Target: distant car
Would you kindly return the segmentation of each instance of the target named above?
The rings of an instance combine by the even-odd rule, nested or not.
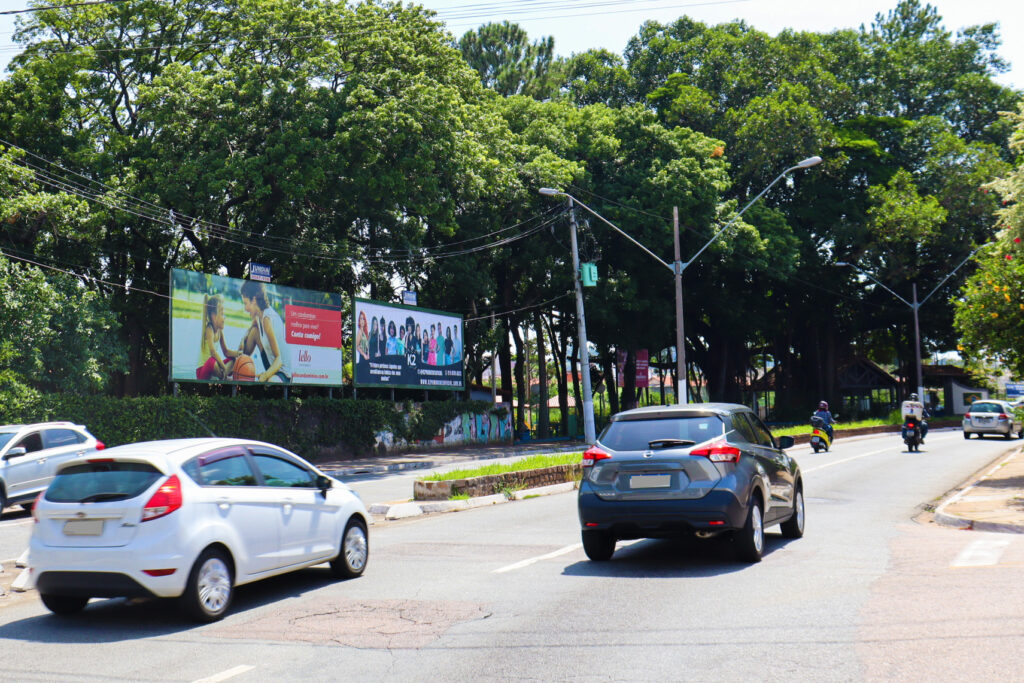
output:
[[[30,576],[45,605],[55,614],[69,614],[82,610],[91,597],[147,597],[178,598],[186,612],[199,621],[215,621],[225,616],[237,585],[327,562],[337,578],[360,577],[368,561],[368,514],[360,498],[343,483],[328,476],[297,455],[267,443],[233,439],[188,439],[131,444],[106,450],[100,455],[65,463],[35,506],[29,557]]]
[[[793,445],[793,437],[774,438],[760,419],[746,405],[710,403],[681,406],[657,406],[619,412],[583,457],[583,476],[578,493],[578,509],[584,550],[591,560],[600,561],[612,558],[617,540],[685,535],[707,538],[724,533],[732,533],[738,558],[751,562],[760,561],[764,550],[764,528],[780,523],[784,537],[797,538],[803,535],[805,518],[802,476],[798,465],[783,450]]]
[[[998,400],[980,400],[971,404],[962,421],[964,438],[969,439],[973,433],[981,436],[987,434],[994,434],[1001,435],[1007,439],[1012,439],[1015,432],[1018,438],[1024,438],[1024,425],[1016,418],[1013,405],[1006,401]]]
[[[104,448],[104,444],[96,439],[84,426],[66,422],[50,422],[44,423],[0,426],[0,513],[9,505],[20,504],[29,510],[33,500],[49,485],[56,473],[58,465],[69,460]]]

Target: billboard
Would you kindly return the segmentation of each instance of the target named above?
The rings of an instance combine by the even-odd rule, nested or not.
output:
[[[428,309],[356,299],[353,306],[355,347],[354,352],[354,379],[356,386],[455,390],[464,389],[463,368],[463,329],[461,316]]]
[[[171,272],[170,321],[170,381],[177,382],[247,383],[253,382],[327,386],[340,386],[342,382],[342,320],[340,295],[175,269]]]

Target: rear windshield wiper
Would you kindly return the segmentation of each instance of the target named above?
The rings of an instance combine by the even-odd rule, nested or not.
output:
[[[130,494],[118,492],[107,492],[105,493],[97,493],[78,500],[79,503],[97,502],[121,500],[127,499],[132,497]]]
[[[677,447],[683,447],[695,445],[696,441],[690,440],[678,439],[670,438],[650,440],[648,444],[651,449]]]

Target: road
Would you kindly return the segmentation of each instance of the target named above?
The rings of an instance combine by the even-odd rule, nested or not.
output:
[[[913,521],[920,509],[1019,442],[963,440],[959,431],[933,432],[920,454],[905,453],[895,435],[837,442],[833,453],[814,454],[801,447],[790,450],[804,470],[807,500],[807,534],[792,542],[769,532],[765,558],[757,565],[736,564],[727,540],[692,542],[650,540],[622,543],[610,563],[588,563],[580,547],[574,495],[562,494],[491,507],[375,525],[371,531],[371,561],[364,578],[336,583],[320,567],[240,588],[231,614],[221,623],[195,627],[179,617],[172,603],[94,601],[78,619],[52,618],[32,595],[0,599],[0,637],[10,644],[0,662],[1,680],[261,681],[266,680],[672,680],[920,681],[931,676],[964,680],[1020,680],[1019,652],[1024,651],[1024,581],[1024,537],[961,531]],[[0,548],[31,530],[20,519],[0,521]]]

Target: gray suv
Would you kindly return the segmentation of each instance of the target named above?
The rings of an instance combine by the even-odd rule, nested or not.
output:
[[[9,505],[20,504],[28,510],[38,494],[45,490],[55,475],[58,465],[70,459],[84,455],[91,451],[101,450],[105,447],[82,426],[67,422],[51,422],[26,425],[0,425],[0,514]]]
[[[591,561],[609,560],[613,554],[617,540],[688,535],[706,539],[726,532],[732,535],[738,559],[755,563],[763,557],[765,528],[780,523],[783,536],[796,539],[804,534],[804,501],[800,467],[784,451],[793,445],[793,437],[775,438],[748,406],[710,402],[705,404],[648,407],[617,413],[593,446],[583,454],[583,477],[579,488],[578,510],[584,549]]]

